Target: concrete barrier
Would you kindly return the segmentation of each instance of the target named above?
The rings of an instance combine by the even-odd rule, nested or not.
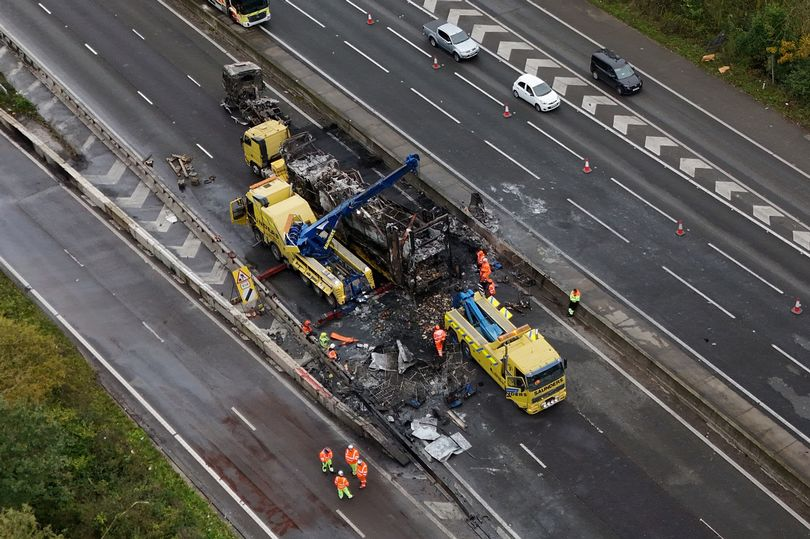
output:
[[[568,292],[562,283],[577,283],[585,299],[577,312],[576,320],[600,336],[654,376],[703,418],[720,434],[758,464],[775,480],[798,496],[806,504],[810,503],[810,448],[729,387],[722,379],[683,352],[654,326],[618,302],[580,268],[573,265],[556,267],[553,273],[537,263],[545,254],[565,259],[565,255],[529,227],[494,208],[490,208],[500,219],[502,227],[496,235],[472,216],[466,205],[476,188],[436,160],[427,150],[386,124],[379,114],[334,86],[327,76],[318,73],[276,44],[258,29],[242,29],[206,7],[202,0],[168,0],[174,7],[200,24],[213,38],[241,56],[240,60],[250,59],[262,67],[276,85],[335,124],[392,167],[398,166],[406,155],[415,151],[422,154],[419,176],[408,180],[489,241],[499,256],[507,260],[532,280],[531,290],[555,304],[566,305]],[[653,351],[644,345],[650,336],[661,345]],[[521,238],[519,250],[503,237]]]

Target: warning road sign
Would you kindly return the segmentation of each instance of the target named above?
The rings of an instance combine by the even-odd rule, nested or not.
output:
[[[255,290],[255,286],[249,270],[245,265],[231,272],[240,295],[243,304],[247,304],[255,300],[257,296]]]

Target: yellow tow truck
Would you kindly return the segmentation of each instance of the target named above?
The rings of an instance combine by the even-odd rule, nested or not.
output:
[[[282,145],[290,138],[290,130],[286,124],[277,120],[269,120],[244,131],[241,141],[245,161],[256,176],[262,176],[266,177],[272,174],[281,176],[287,172],[281,154]]]
[[[318,295],[324,296],[330,305],[341,305],[375,287],[371,268],[335,238],[336,228],[342,217],[356,211],[369,200],[410,172],[416,171],[420,158],[413,153],[407,157],[403,165],[362,192],[344,201],[318,220],[305,199],[293,191],[289,183],[278,177],[273,176],[250,186],[245,196],[231,201],[230,206],[231,221],[236,224],[250,225],[257,241],[268,246],[273,256],[300,274],[304,282],[311,284]]]
[[[486,298],[478,292],[467,290],[454,296],[451,310],[445,313],[444,326],[450,338],[458,343],[463,357],[475,360],[505,391],[505,397],[530,414],[535,414],[564,400],[567,396],[565,373],[567,363],[536,329],[532,329],[527,325],[517,327],[510,321],[512,314],[493,297]]]

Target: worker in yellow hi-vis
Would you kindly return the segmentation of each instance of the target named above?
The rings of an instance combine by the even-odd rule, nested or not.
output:
[[[570,317],[574,316],[575,311],[578,306],[580,301],[581,295],[579,290],[575,288],[571,292],[569,296],[568,315]]]

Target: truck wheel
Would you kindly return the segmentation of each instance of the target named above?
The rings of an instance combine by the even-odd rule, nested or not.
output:
[[[261,244],[264,245],[265,241],[263,235],[259,229],[254,227],[253,232],[254,238],[257,244]]]
[[[461,58],[457,52],[454,52],[453,55],[453,57],[456,62],[460,62],[461,60]]]
[[[261,176],[262,174],[261,169],[257,164],[253,163],[251,163],[251,169],[254,175],[257,176]]]
[[[466,360],[471,360],[472,356],[470,351],[469,346],[465,341],[461,345],[461,351],[462,357]]]
[[[437,47],[437,43],[434,37],[430,37],[429,40],[431,46],[433,47]]]
[[[327,295],[326,296],[326,300],[329,305],[333,308],[337,306],[337,301],[334,295],[333,294],[329,294]]]
[[[271,243],[270,248],[271,253],[274,258],[279,262],[283,261],[283,259],[280,251],[278,247],[275,243]]]

